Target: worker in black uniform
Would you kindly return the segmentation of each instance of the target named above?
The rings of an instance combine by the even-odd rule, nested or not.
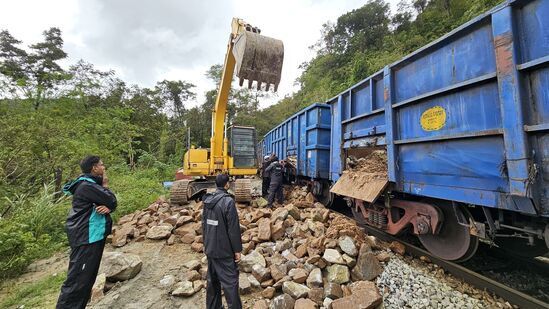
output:
[[[116,196],[108,188],[108,180],[103,163],[99,156],[88,156],[79,163],[83,174],[73,181],[65,185],[63,189],[64,193],[73,196],[72,207],[66,221],[66,229],[69,243],[71,250],[67,277],[62,286],[56,307],[57,309],[64,308],[85,308],[98,272],[102,256],[106,237],[111,233],[112,221],[110,214],[116,209],[117,203]]]
[[[268,155],[264,157],[264,161],[263,161],[261,170],[262,178],[262,195],[265,199],[266,198],[268,194],[268,190],[270,183],[270,174],[266,170],[268,166],[272,163],[271,158],[272,157]]]
[[[204,204],[202,220],[204,251],[207,257],[208,262],[207,279],[207,291],[206,300],[208,309],[215,309],[222,308],[221,291],[221,287],[223,289],[227,305],[229,309],[243,308],[239,294],[239,272],[237,264],[240,260],[242,248],[239,219],[233,196],[228,193],[229,183],[229,176],[225,174],[220,174],[216,176],[216,183],[217,189],[215,193],[209,193],[204,196],[203,201]]]
[[[272,208],[276,196],[276,198],[278,203],[281,204],[283,203],[283,185],[284,165],[284,161],[278,161],[278,157],[274,156],[273,161],[266,170],[269,174],[270,172],[271,179],[268,192],[268,203],[267,207]]]

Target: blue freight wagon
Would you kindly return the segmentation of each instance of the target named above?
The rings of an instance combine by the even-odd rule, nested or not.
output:
[[[288,170],[291,177],[295,179],[309,180],[312,187],[312,192],[321,200],[326,197],[330,197],[329,191],[330,149],[330,141],[331,137],[330,132],[331,119],[330,106],[326,104],[316,103],[298,112],[267,133],[264,137],[263,142],[263,149],[261,153],[266,155],[274,153],[280,160],[284,159],[296,167]]]
[[[391,234],[397,234],[410,229],[428,250],[443,259],[459,261],[467,260],[476,252],[480,237],[525,255],[535,256],[549,252],[549,0],[517,1],[506,2],[356,84],[328,101],[331,111],[331,123],[329,176],[318,172],[314,176],[331,183],[331,192],[344,198],[358,221],[375,226]],[[264,141],[265,151],[274,151],[283,159],[295,144],[285,140],[289,119],[267,135]],[[350,164],[358,159],[366,159],[381,151],[386,155],[386,176],[371,177],[370,171],[353,171]],[[309,170],[301,168],[301,175],[308,175]],[[297,156],[298,162],[309,159]]]
[[[368,185],[379,190],[380,199],[375,191],[370,201],[357,198],[350,194],[346,198],[358,219],[395,234],[411,225],[425,247],[442,258],[458,261],[468,259],[476,252],[479,237],[493,240],[499,245],[513,248],[525,254],[538,255],[549,251],[549,0],[532,1],[509,1],[474,19],[439,39],[365,79],[330,100],[332,115],[330,180],[336,182],[345,176],[346,159],[351,155],[360,156],[368,149],[386,149],[388,185]]]

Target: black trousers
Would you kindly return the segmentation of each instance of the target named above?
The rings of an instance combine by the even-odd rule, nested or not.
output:
[[[281,183],[271,183],[268,190],[268,206],[271,207],[276,197],[277,202],[281,204],[283,203],[283,198],[284,200],[283,193],[283,184]]]
[[[105,244],[105,239],[91,244],[71,248],[71,251],[67,278],[63,284],[61,290],[56,307],[56,309],[73,309],[80,308],[84,309],[90,297],[92,288],[96,279],[100,264]]]
[[[214,259],[208,257],[207,284],[207,293],[206,297],[207,309],[216,309],[223,308],[222,304],[221,287],[223,289],[227,305],[229,309],[241,309],[242,305],[239,293],[239,271],[236,263],[233,258]]]
[[[270,184],[270,177],[263,177],[262,180],[262,196],[265,197],[268,195],[268,191]]]

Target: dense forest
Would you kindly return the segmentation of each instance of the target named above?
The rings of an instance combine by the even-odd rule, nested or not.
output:
[[[211,110],[215,101],[216,88],[207,92],[205,101],[192,108],[190,102],[196,102],[195,85],[186,81],[162,80],[150,88],[127,84],[112,71],[101,71],[82,59],[65,69],[58,63],[69,56],[63,49],[62,30],[54,27],[43,31],[43,40],[27,46],[4,29],[0,34],[0,165],[0,280],[18,274],[33,260],[50,254],[66,246],[63,224],[70,202],[58,194],[61,184],[78,174],[78,161],[86,154],[99,154],[108,166],[113,189],[119,196],[120,206],[116,217],[147,205],[164,191],[160,181],[172,179],[186,147],[185,137],[189,129],[192,145],[207,146],[209,142]],[[323,25],[318,42],[312,47],[317,56],[302,65],[302,75],[296,80],[299,90],[267,108],[259,110],[259,103],[266,94],[244,89],[233,89],[230,96],[229,121],[234,124],[255,126],[260,137],[286,117],[315,102],[323,102],[394,61],[426,44],[497,4],[500,0],[413,0],[400,2],[397,12],[391,12],[389,4],[382,0],[371,0],[362,6]],[[217,83],[220,79],[221,65],[212,65],[205,75]]]

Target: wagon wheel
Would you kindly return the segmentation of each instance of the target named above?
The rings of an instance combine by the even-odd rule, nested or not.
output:
[[[439,233],[435,235],[432,234],[418,235],[420,241],[425,248],[434,255],[442,259],[459,262],[463,262],[471,258],[476,252],[479,241],[477,236],[471,235],[468,224],[471,214],[465,208],[455,207],[448,203],[444,203],[438,207],[443,214],[444,219]]]
[[[171,204],[178,205],[184,205],[188,203],[188,192],[189,184],[192,180],[179,180],[174,182],[170,191],[170,200]]]

